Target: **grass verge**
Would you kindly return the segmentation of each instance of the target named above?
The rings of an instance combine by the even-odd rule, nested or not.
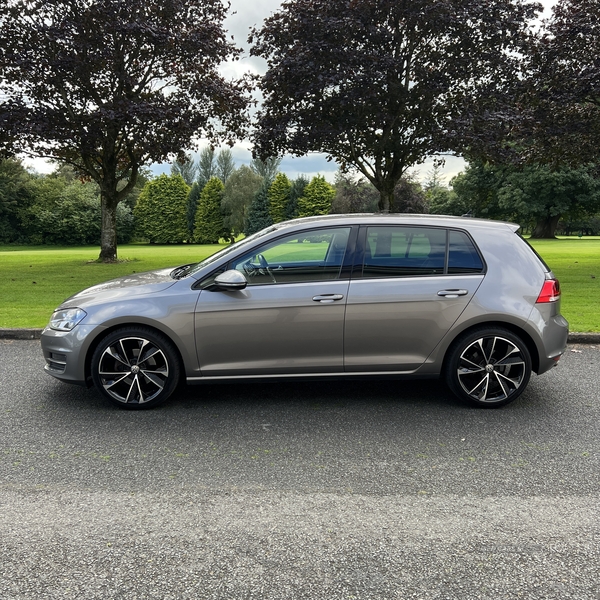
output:
[[[100,250],[95,247],[79,247],[75,248],[0,246],[0,328],[32,328],[45,326],[53,310],[67,297],[82,289],[114,277],[197,261],[217,251],[221,245],[160,246],[142,245],[126,245],[119,248],[120,263],[109,265],[95,262]],[[597,307],[600,289],[600,238],[566,238],[555,240],[530,240],[531,244],[551,267],[562,284],[562,312],[569,321],[571,331],[600,332],[600,312]]]

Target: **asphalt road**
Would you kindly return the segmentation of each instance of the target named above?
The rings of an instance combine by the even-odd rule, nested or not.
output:
[[[600,599],[600,346],[571,346],[557,369],[532,381],[518,402],[499,410],[473,409],[455,400],[441,383],[434,381],[257,384],[187,388],[162,408],[134,413],[113,408],[93,390],[67,386],[45,375],[38,341],[0,340],[0,600],[25,599],[353,599]]]

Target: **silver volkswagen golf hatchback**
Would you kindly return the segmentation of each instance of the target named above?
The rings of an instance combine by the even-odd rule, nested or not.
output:
[[[517,233],[519,225],[466,218],[405,215],[334,215],[281,222],[226,248],[198,263],[122,277],[84,290],[59,305],[41,336],[46,372],[62,381],[95,387],[117,406],[134,409],[154,407],[169,398],[181,380],[191,384],[228,380],[377,377],[443,378],[458,397],[482,407],[499,407],[515,400],[526,388],[532,371],[540,375],[556,365],[566,346],[569,325],[560,313],[560,285],[546,264]]]

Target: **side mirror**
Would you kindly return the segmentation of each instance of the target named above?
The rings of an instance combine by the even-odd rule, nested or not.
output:
[[[236,270],[230,270],[218,275],[214,280],[212,290],[219,291],[236,291],[245,289],[248,283],[244,274]]]

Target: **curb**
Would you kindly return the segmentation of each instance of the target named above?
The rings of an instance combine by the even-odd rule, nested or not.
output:
[[[23,340],[40,339],[42,330],[37,328],[24,329],[14,328],[0,328],[0,339]],[[596,344],[600,345],[600,333],[571,332],[573,333],[569,333],[568,340],[568,344]]]

